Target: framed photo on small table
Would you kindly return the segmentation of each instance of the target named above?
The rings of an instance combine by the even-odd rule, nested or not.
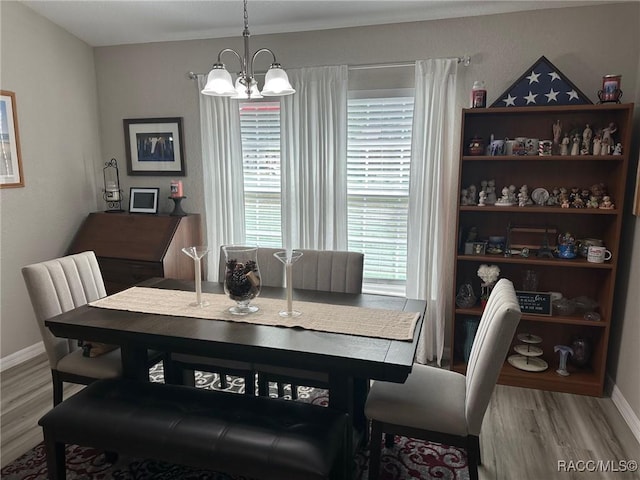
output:
[[[157,214],[158,210],[158,206],[159,188],[153,188],[131,187],[130,190],[130,198],[129,213],[140,213]]]

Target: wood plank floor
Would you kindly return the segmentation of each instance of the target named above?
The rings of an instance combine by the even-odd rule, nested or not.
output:
[[[639,473],[571,472],[558,471],[559,460],[571,468],[571,462],[606,461],[634,460],[640,462],[640,446],[610,399],[539,391],[498,385],[484,420],[481,442],[483,465],[480,469],[480,480],[571,480],[576,479],[623,480],[640,478]],[[6,465],[41,441],[42,435],[36,421],[52,406],[52,392],[50,371],[44,354],[0,374],[1,414],[0,418],[1,440],[0,449],[2,466]],[[72,385],[67,387],[66,397],[82,387]]]

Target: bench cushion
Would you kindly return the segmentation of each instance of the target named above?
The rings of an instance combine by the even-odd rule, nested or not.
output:
[[[48,438],[60,443],[71,443],[114,451],[136,457],[161,459],[170,462],[263,479],[303,478],[314,479],[328,478],[339,455],[350,447],[346,439],[348,415],[323,407],[279,399],[248,396],[189,387],[115,379],[96,381],[43,416],[39,422]]]

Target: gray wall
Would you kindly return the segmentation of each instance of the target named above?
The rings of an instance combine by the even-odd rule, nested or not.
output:
[[[40,338],[20,270],[23,265],[63,255],[76,229],[88,212],[96,209],[96,170],[101,160],[100,152],[94,57],[92,48],[17,2],[0,2],[1,88],[15,92],[25,186],[21,188],[0,189],[0,247],[1,357],[6,356],[39,342]]]
[[[5,84],[5,69],[13,69],[12,83],[2,87],[17,91],[21,126],[31,133],[22,139],[23,151],[30,149],[25,189],[10,197],[15,192],[2,192],[3,209],[9,212],[2,222],[2,257],[11,259],[2,264],[3,295],[2,357],[40,341],[18,270],[21,265],[62,253],[82,215],[103,206],[100,195],[101,179],[91,182],[105,159],[116,157],[126,173],[122,119],[174,116],[184,117],[187,175],[183,180],[187,198],[183,205],[189,212],[204,212],[198,112],[198,94],[194,82],[187,79],[187,71],[207,72],[221,47],[241,48],[241,24],[236,38],[106,47],[94,49],[100,124],[99,137],[102,155],[97,155],[93,98],[96,82],[82,67],[91,68],[90,50],[65,34],[20,6],[7,7],[2,1],[2,80]],[[595,102],[603,73],[622,73],[626,102],[640,101],[640,3],[627,3],[448,20],[251,37],[252,51],[260,47],[271,47],[286,68],[316,65],[394,62],[421,58],[472,55],[472,66],[460,71],[467,91],[477,78],[486,81],[490,103],[518,78],[520,74],[543,54]],[[623,255],[635,266],[620,272],[621,296],[613,329],[610,370],[623,395],[640,417],[640,392],[637,369],[640,363],[638,307],[640,244],[636,218],[627,214]],[[39,85],[40,64],[50,64],[48,57],[74,61],[72,73],[63,68],[50,82],[80,108],[87,123],[81,124],[78,111],[58,122],[61,106]],[[411,68],[351,72],[351,87],[361,89],[388,86],[411,86],[413,75]],[[50,141],[69,138],[68,131],[75,132],[69,150],[32,154],[43,134],[32,125],[42,123],[43,117],[53,120],[48,126],[58,132],[46,132]],[[160,186],[162,211],[169,211],[169,177],[128,177],[122,174],[125,193],[130,186]],[[89,173],[67,186],[69,163],[87,168]],[[52,182],[62,182],[66,188],[44,193],[39,190]],[[87,140],[91,153],[80,155],[77,140]],[[19,29],[12,26],[15,21],[35,23],[38,28]],[[53,230],[48,223],[55,211],[61,216]],[[93,192],[90,201],[70,188],[82,188],[82,194]],[[45,56],[41,50],[46,42],[54,52]],[[4,295],[4,285],[10,282],[11,296]],[[24,68],[17,58],[24,58],[32,68]],[[267,68],[258,59],[258,69]]]

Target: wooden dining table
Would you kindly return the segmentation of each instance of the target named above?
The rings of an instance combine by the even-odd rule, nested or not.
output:
[[[411,371],[426,307],[425,301],[385,295],[336,293],[294,289],[294,303],[298,301],[413,312],[420,312],[411,340],[394,340],[285,327],[261,325],[239,322],[153,314],[100,308],[86,305],[46,320],[45,324],[55,336],[115,344],[121,347],[124,377],[145,381],[149,380],[147,357],[148,350],[183,353],[256,363],[299,368],[327,373],[329,378],[329,407],[349,413],[353,419],[353,426],[358,432],[366,433],[364,407],[370,379],[403,383]],[[163,289],[194,291],[194,281],[159,278],[144,281],[139,286]],[[286,299],[286,289],[263,287],[259,297]],[[223,293],[222,284],[203,281],[201,290],[206,293]],[[235,303],[229,299],[229,307]]]

